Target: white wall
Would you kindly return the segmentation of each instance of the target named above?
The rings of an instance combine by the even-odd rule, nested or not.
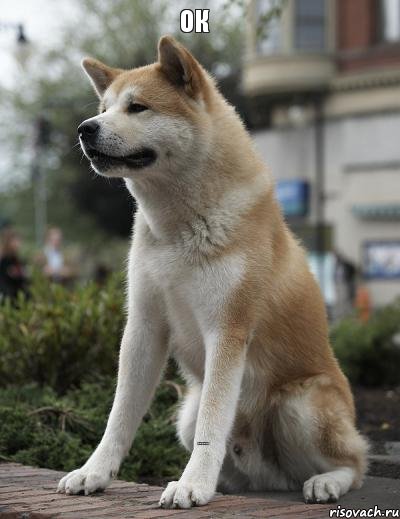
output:
[[[391,202],[400,204],[400,112],[395,112],[342,118],[328,121],[325,125],[325,188],[326,202],[325,207],[326,221],[334,227],[334,247],[358,265],[361,261],[362,242],[369,240],[400,240],[400,221],[368,221],[359,219],[350,211],[354,204]],[[256,145],[276,179],[301,178],[310,180],[312,197],[311,222],[315,218],[315,200],[313,191],[315,174],[315,161],[314,130],[312,126],[298,128],[278,129],[258,131],[253,134]],[[373,302],[378,305],[386,303],[400,294],[400,281],[375,281],[369,283]]]

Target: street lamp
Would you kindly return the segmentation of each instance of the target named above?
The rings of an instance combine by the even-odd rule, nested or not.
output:
[[[39,115],[35,118],[34,125],[33,154],[31,172],[34,194],[34,205],[35,217],[34,219],[36,242],[39,247],[43,244],[45,231],[47,224],[47,194],[45,173],[42,168],[40,160],[44,149],[48,143],[49,129],[49,122],[43,117]],[[16,60],[23,68],[29,55],[29,40],[26,35],[24,23],[0,22],[0,31],[15,31],[17,46]]]
[[[29,43],[29,41],[27,37],[26,36],[24,25],[22,23],[6,22],[0,22],[0,30],[3,31],[15,31],[16,33],[16,40],[19,45],[24,45]]]
[[[29,41],[26,36],[25,33],[24,26],[22,23],[18,23],[20,24],[17,24],[17,43],[20,45],[25,45],[30,42]]]

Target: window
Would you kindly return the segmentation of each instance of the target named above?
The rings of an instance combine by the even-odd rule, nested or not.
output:
[[[381,39],[385,42],[395,42],[400,40],[400,0],[381,0],[381,11],[380,15],[381,23]]]
[[[372,241],[363,243],[363,272],[366,277],[370,279],[400,279],[400,241]]]
[[[310,51],[324,51],[326,47],[326,0],[296,0],[295,4],[295,48],[299,50]]]

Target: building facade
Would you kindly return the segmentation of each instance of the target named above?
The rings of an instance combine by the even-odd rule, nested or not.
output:
[[[281,3],[273,0],[253,0],[250,4],[243,82],[243,89],[249,103],[249,115],[255,141],[277,182],[278,192],[290,224],[317,259],[321,284],[331,284],[337,270],[329,266],[329,258],[335,257],[357,269],[369,291],[373,306],[384,305],[400,295],[400,0],[287,0],[282,3],[282,16],[269,18],[268,13]],[[330,288],[324,286],[326,298],[338,303],[338,294],[329,294]]]

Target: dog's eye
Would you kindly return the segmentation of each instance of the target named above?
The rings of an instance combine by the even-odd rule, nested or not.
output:
[[[138,113],[147,110],[148,108],[147,106],[137,103],[130,103],[127,108],[127,111],[130,113]]]

